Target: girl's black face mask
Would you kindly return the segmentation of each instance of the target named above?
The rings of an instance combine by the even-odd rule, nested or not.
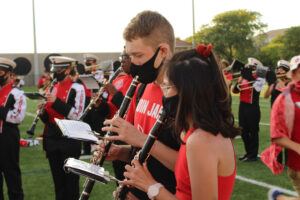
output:
[[[147,61],[144,64],[140,65],[136,65],[133,63],[131,63],[130,68],[130,73],[134,78],[137,74],[139,77],[139,81],[142,83],[147,84],[152,82],[156,79],[158,75],[159,69],[163,63],[163,61],[158,68],[154,68],[154,65],[155,61],[160,49],[160,46],[156,51],[154,55]]]
[[[163,96],[162,101],[163,107],[168,117],[170,117],[174,119],[175,119],[177,111],[178,104],[179,100],[179,96],[177,95],[173,95],[175,96],[167,97]]]

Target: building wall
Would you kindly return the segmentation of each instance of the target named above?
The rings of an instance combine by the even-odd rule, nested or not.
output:
[[[0,57],[3,57],[8,58],[13,60],[14,59],[20,57],[24,57],[28,59],[31,62],[32,66],[30,73],[24,78],[25,84],[27,86],[32,86],[36,84],[34,80],[34,75],[35,71],[34,66],[34,54],[30,53],[18,53],[14,54],[0,54]],[[108,53],[91,53],[95,55],[99,58],[99,62],[107,60],[117,60],[120,54],[120,52],[112,52]],[[48,53],[39,53],[38,56],[39,71],[38,76],[39,77],[43,74],[44,70],[44,59],[50,54]],[[78,60],[81,63],[83,63],[83,54],[85,53],[58,53],[64,56],[71,57]]]

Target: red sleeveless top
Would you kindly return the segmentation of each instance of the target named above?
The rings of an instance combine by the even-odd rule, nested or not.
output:
[[[177,183],[176,190],[176,197],[181,200],[191,200],[192,198],[191,188],[190,181],[187,159],[186,154],[186,146],[185,144],[181,144],[181,145],[176,163],[175,168],[175,174]],[[236,165],[234,171],[231,175],[227,176],[218,176],[218,199],[221,200],[229,200],[233,191],[236,173]],[[195,129],[190,129],[185,136],[183,140],[186,144],[188,137],[192,134]]]

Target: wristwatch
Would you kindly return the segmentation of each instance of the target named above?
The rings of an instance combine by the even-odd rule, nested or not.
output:
[[[160,188],[164,186],[163,185],[159,183],[155,183],[155,184],[149,186],[148,189],[147,194],[149,199],[153,200],[159,193]]]

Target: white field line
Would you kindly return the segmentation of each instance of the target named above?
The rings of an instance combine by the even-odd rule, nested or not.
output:
[[[289,190],[278,186],[269,184],[264,182],[254,180],[254,179],[247,178],[239,175],[238,176],[237,174],[236,179],[242,181],[255,185],[269,189],[273,189],[273,188],[277,189],[282,192],[286,194],[294,196],[298,196],[298,194],[294,191]]]

